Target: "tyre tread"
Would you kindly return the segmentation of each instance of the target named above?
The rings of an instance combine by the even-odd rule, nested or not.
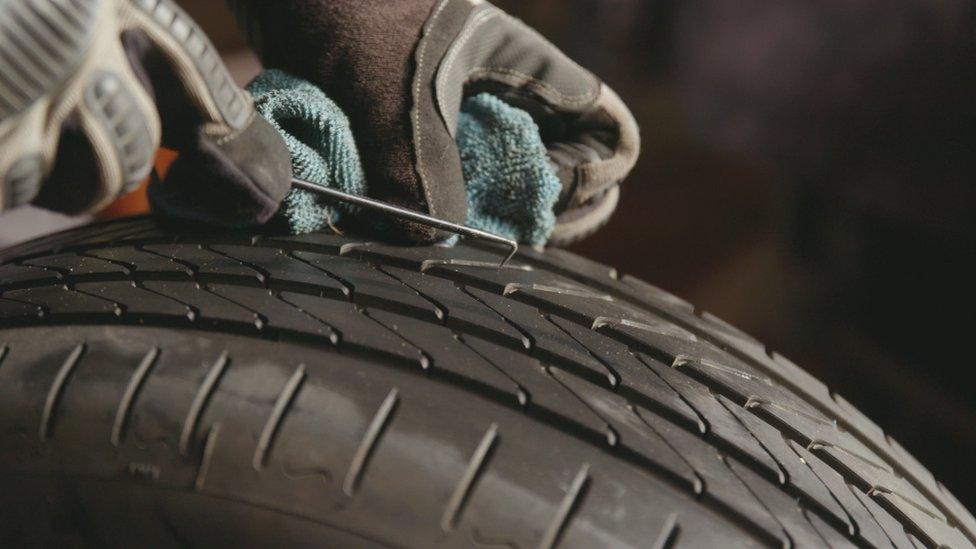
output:
[[[80,230],[1,253],[0,328],[81,323],[173,326],[285,341],[387,360],[496,401],[649,471],[769,543],[790,543],[813,536],[827,543],[841,538],[856,545],[973,545],[976,522],[957,500],[875,423],[798,367],[730,325],[657,288],[565,252],[525,250],[510,270],[487,269],[493,253],[477,246],[415,250],[322,235],[288,238],[199,235],[175,237],[140,219]],[[400,400],[394,387],[378,409],[344,478],[344,492],[353,496]],[[180,435],[180,451],[189,455],[200,417],[224,368],[201,383]],[[459,484],[440,524],[452,525],[459,517],[496,440],[472,456],[473,477]],[[542,541],[556,542],[568,533],[582,494],[599,481],[598,471],[583,468],[585,479],[570,503],[564,524],[552,523]],[[263,464],[294,395],[283,388],[278,397],[287,399],[279,415],[268,416],[252,464]],[[195,487],[204,487],[220,428],[208,429]],[[665,546],[683,535],[675,514],[658,539]],[[0,345],[0,365],[8,352]]]

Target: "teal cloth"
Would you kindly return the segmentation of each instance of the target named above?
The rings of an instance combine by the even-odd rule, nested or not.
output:
[[[297,178],[358,195],[366,195],[365,176],[348,119],[341,109],[317,86],[279,70],[267,70],[254,79],[248,87],[254,98],[257,111],[281,134],[292,157],[292,171]],[[347,205],[331,203],[313,193],[293,188],[286,196],[277,214],[293,234],[309,233],[338,222],[343,214],[351,213]]]
[[[562,186],[550,165],[538,128],[529,114],[489,94],[481,94],[464,100],[458,124],[457,139],[468,198],[468,225],[533,245],[545,244],[555,225],[554,207]],[[249,85],[258,111],[281,133],[291,154],[295,175],[310,182],[361,195],[367,191],[363,169],[348,120],[335,103],[313,84],[278,70],[267,70]],[[307,191],[292,189],[286,197],[277,215],[293,233],[300,234],[322,229],[346,215],[356,215],[355,211],[344,205],[335,205]]]

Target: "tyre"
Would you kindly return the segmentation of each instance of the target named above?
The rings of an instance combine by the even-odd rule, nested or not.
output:
[[[473,244],[405,249],[325,233],[295,237],[175,232],[144,218],[83,227],[6,251],[0,271],[0,541],[5,546],[41,545],[144,546],[432,546],[497,547],[973,546],[976,520],[931,474],[869,419],[804,371],[736,329],[663,291],[566,252],[523,250],[507,268],[498,269],[499,251]]]

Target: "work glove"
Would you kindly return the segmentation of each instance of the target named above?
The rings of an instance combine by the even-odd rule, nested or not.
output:
[[[486,90],[529,112],[539,126],[552,163],[563,186],[556,208],[557,224],[549,242],[565,244],[593,232],[611,215],[618,198],[618,184],[630,171],[640,150],[636,121],[615,93],[594,76],[576,64],[532,29],[482,0],[230,0],[253,46],[267,67],[279,68],[310,81],[323,89],[348,115],[363,159],[369,195],[460,224],[466,220],[466,195],[455,137],[462,98]],[[431,227],[400,221],[392,235],[409,242],[429,242],[443,237]]]
[[[0,2],[0,210],[31,202],[71,214],[94,212],[139,184],[150,171],[160,142],[181,152],[165,185],[175,204],[210,214],[210,220],[261,223],[272,217],[290,186],[291,162],[282,138],[262,117],[256,116],[250,96],[235,84],[210,42],[197,25],[170,0],[9,0]]]

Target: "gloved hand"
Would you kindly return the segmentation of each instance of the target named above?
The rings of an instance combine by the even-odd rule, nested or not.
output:
[[[170,0],[6,0],[0,7],[0,210],[29,202],[69,213],[94,212],[139,183],[151,170],[159,140],[182,153],[169,178],[167,192],[200,210],[210,211],[236,221],[264,222],[273,215],[290,186],[291,167],[289,155],[280,136],[254,110],[250,96],[235,85],[209,40],[190,18]]]
[[[350,120],[363,159],[369,195],[458,223],[466,220],[466,198],[458,151],[454,139],[462,97],[487,90],[532,114],[541,130],[563,188],[557,208],[557,227],[549,240],[560,245],[591,233],[611,215],[618,198],[617,185],[631,169],[640,150],[636,122],[616,94],[530,28],[481,0],[231,0],[254,47],[268,67],[279,68],[317,84],[344,110]],[[399,222],[402,239],[417,242],[436,240],[442,236],[428,227]]]

